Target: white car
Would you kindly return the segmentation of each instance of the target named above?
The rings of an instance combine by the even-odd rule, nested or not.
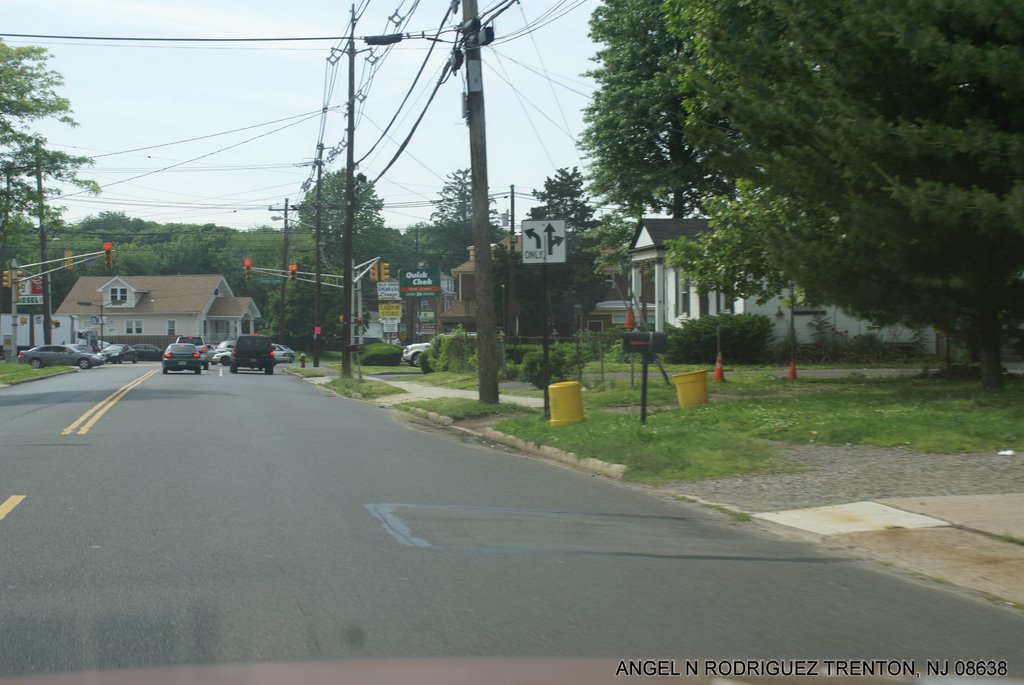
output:
[[[425,342],[421,343],[413,343],[405,347],[402,354],[402,361],[416,367],[420,366],[419,358],[421,354],[428,351],[431,347],[431,342]]]
[[[232,340],[230,341],[223,341],[210,351],[209,364],[220,364],[227,367],[231,364],[231,354],[236,342]]]
[[[285,362],[289,363],[294,362],[296,355],[294,351],[289,346],[278,344],[274,344],[275,358],[276,362]]]

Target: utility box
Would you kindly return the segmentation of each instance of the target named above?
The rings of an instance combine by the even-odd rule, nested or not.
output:
[[[666,352],[668,347],[667,334],[662,332],[627,332],[623,334],[623,350],[627,353],[637,353],[654,354]]]

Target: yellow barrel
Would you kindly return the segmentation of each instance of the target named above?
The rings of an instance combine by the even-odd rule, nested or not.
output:
[[[673,375],[670,380],[676,389],[678,401],[681,408],[688,408],[708,402],[707,387],[707,372],[703,371],[691,372]]]
[[[548,386],[550,405],[550,426],[557,427],[584,420],[582,405],[580,383],[573,381],[552,384]]]

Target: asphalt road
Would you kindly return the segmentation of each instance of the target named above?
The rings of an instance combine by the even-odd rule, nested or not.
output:
[[[0,675],[185,664],[268,662],[357,657],[473,656],[716,659],[912,659],[923,672],[926,660],[1004,659],[1011,673],[1023,673],[1024,616],[1017,612],[768,534],[753,523],[736,523],[698,506],[666,502],[614,482],[461,440],[452,434],[413,426],[372,405],[334,397],[294,377],[247,372],[160,375],[155,363],[94,369],[0,390],[0,514],[0,631]]]

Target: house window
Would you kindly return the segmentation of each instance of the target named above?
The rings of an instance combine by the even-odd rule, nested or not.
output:
[[[166,335],[172,336],[176,335],[176,320],[166,320]]]
[[[141,335],[143,332],[143,320],[126,320],[125,325],[125,335]]]
[[[116,288],[110,288],[110,304],[124,304],[128,302],[128,290],[126,287]]]
[[[689,281],[687,280],[679,279],[677,284],[680,289],[678,304],[681,311],[676,314],[680,313],[688,318],[691,314],[691,298],[690,294],[691,290]]]

